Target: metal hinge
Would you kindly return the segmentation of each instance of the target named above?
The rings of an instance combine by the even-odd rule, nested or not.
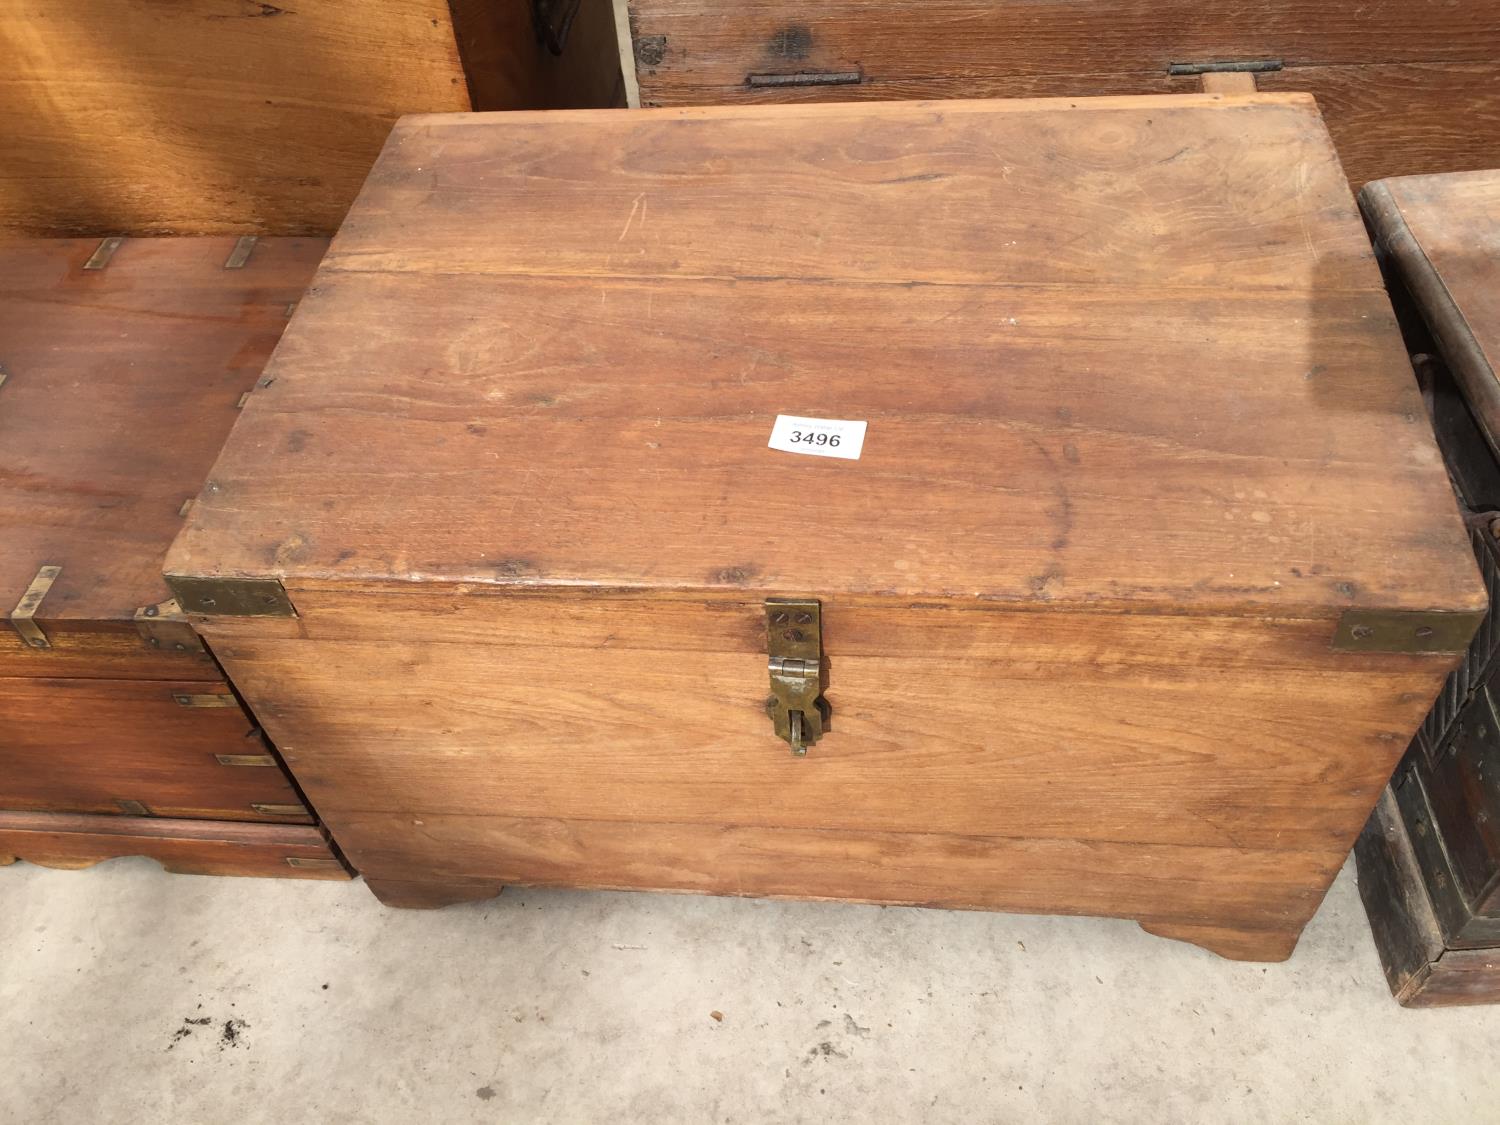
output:
[[[238,238],[223,266],[227,270],[244,268],[256,246],[259,239],[255,236],[243,236]]]
[[[1462,653],[1467,649],[1484,615],[1483,611],[1448,613],[1427,611],[1364,609],[1348,609],[1341,614],[1332,642],[1334,651],[1397,654]]]
[[[295,617],[296,612],[281,582],[274,578],[213,578],[166,575],[165,580],[183,613],[213,616],[268,616]]]
[[[788,742],[794,755],[804,756],[808,747],[822,737],[829,718],[829,706],[822,697],[823,681],[820,602],[812,599],[767,598],[765,603],[769,655],[768,670],[772,695],[766,700],[766,709],[773,722],[776,735]]]
[[[43,565],[39,570],[31,583],[10,615],[11,623],[26,645],[34,649],[48,649],[52,646],[45,634],[35,621],[35,614],[61,571],[61,565]]]
[[[1191,62],[1170,63],[1168,68],[1169,76],[1193,76],[1214,73],[1268,73],[1283,70],[1283,61],[1279,59]]]
[[[83,270],[94,271],[105,269],[114,255],[119,249],[125,240],[125,236],[111,236],[103,239],[83,266]]]
[[[168,651],[201,653],[205,651],[203,644],[186,619],[175,599],[169,599],[162,602],[137,609],[133,615],[137,630],[150,647]]]
[[[857,85],[862,83],[863,76],[861,71],[834,72],[830,71],[806,71],[793,73],[751,73],[746,76],[746,85],[750,88],[771,88]]]

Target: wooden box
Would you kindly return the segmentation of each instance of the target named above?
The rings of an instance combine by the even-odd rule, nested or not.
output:
[[[426,906],[494,894],[506,882],[810,897],[1129,917],[1237,958],[1286,958],[1487,604],[1358,213],[1312,98],[1202,96],[415,117],[399,124],[234,431],[167,563],[168,579],[355,865],[386,903]]]
[[[0,161],[0,233],[56,236],[97,233],[329,235],[336,229],[396,119],[403,113],[612,105],[623,99],[610,0],[148,0],[10,0],[0,7],[0,41],[7,48],[0,98],[4,159]]]
[[[0,642],[0,862],[17,857],[69,867],[120,854],[151,854],[171,869],[345,878],[297,791],[209,653],[172,602],[159,573],[165,552],[322,254],[326,240],[207,239],[19,241],[0,249],[0,579],[10,624]]]
[[[1453,672],[1406,755],[1391,790],[1362,836],[1356,851],[1363,897],[1392,991],[1403,1004],[1419,1006],[1500,1002],[1500,620],[1492,607],[1459,667]],[[1500,172],[1395,179],[1370,185],[1361,198],[1421,375],[1438,439],[1470,527],[1472,546],[1494,602],[1500,601],[1500,393],[1494,360],[1500,353]]]
[[[1252,72],[1264,90],[1311,92],[1319,99],[1351,181],[1357,186],[1377,177],[1487,167],[1500,163],[1500,101],[1491,92],[1500,78],[1500,0],[1383,0],[1360,4],[1296,0],[1251,4],[1198,0],[833,0],[811,6],[787,0],[620,0],[627,9],[634,67],[626,82],[638,90],[633,105],[658,106],[823,100],[1113,95],[1195,91],[1200,74],[1228,68]]]

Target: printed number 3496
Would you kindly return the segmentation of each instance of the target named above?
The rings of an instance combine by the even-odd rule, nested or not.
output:
[[[840,444],[840,435],[823,432],[793,430],[790,440],[793,444],[797,443],[838,448]]]

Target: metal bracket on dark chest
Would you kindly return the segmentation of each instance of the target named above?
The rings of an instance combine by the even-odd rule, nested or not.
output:
[[[769,598],[765,603],[767,623],[769,660],[768,669],[772,695],[767,699],[766,708],[773,722],[776,735],[788,742],[794,755],[805,756],[808,747],[821,737],[827,724],[830,708],[822,697],[823,681],[820,602],[810,599]]]

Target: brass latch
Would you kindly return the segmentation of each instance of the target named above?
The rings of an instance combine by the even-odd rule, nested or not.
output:
[[[772,694],[765,705],[778,737],[788,742],[794,755],[801,756],[822,736],[830,710],[822,695],[821,606],[817,600],[769,598],[766,603],[769,660],[768,669]]]

